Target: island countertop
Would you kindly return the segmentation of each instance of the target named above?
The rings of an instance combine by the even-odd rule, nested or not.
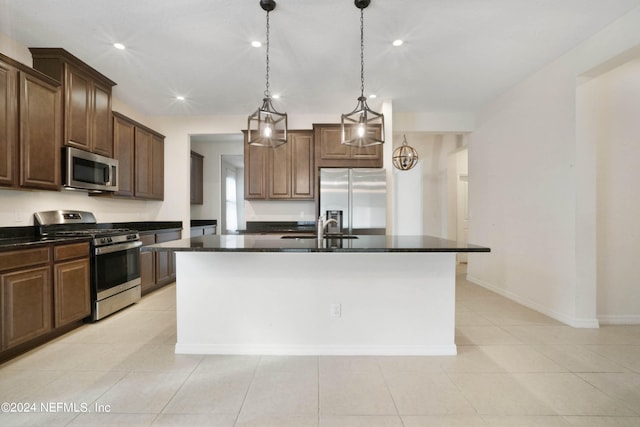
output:
[[[141,251],[228,252],[490,252],[490,248],[471,244],[460,244],[454,241],[431,236],[360,235],[347,238],[332,237],[319,240],[314,236],[297,235],[258,235],[246,234],[244,235],[207,235],[166,242],[142,247]]]

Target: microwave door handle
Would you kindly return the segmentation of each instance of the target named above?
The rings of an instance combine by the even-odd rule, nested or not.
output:
[[[108,166],[103,169],[104,173],[103,179],[104,183],[109,183],[110,181],[110,167]]]

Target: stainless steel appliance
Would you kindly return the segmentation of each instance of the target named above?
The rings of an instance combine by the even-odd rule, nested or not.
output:
[[[126,229],[116,229],[98,226],[94,215],[90,212],[56,210],[35,213],[35,224],[39,226],[41,237],[63,237],[86,236],[91,238],[91,303],[92,309],[91,320],[96,321],[138,301],[141,297],[141,283],[139,258],[141,242],[138,231]]]
[[[320,214],[328,213],[328,211],[342,211],[342,232],[350,234],[385,234],[386,230],[386,173],[384,169],[370,168],[349,169],[345,168],[320,168]]]
[[[63,147],[63,184],[66,188],[75,189],[87,190],[91,192],[114,191],[118,190],[117,176],[118,160],[95,154],[71,147]]]
[[[327,210],[325,214],[326,220],[328,221],[332,219],[336,222],[329,222],[326,228],[326,234],[331,235],[342,234],[343,230],[343,210]]]

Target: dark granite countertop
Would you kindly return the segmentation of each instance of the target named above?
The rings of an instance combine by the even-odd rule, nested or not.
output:
[[[282,235],[273,234],[269,235],[245,235],[214,235],[200,236],[142,247],[141,251],[168,251],[215,252],[490,252],[490,248],[473,245],[458,245],[457,242],[430,236],[407,236],[361,235],[354,238],[326,238],[319,242],[312,234],[296,238],[282,238]]]
[[[34,236],[32,237],[0,238],[0,252],[15,250],[26,249],[43,245],[56,244],[63,244],[86,241],[87,242],[91,240],[91,238],[86,236],[78,237],[48,237],[42,238],[38,236]]]
[[[92,240],[88,237],[40,237],[38,226],[25,226],[23,227],[0,227],[0,251],[14,250],[32,247],[37,245],[70,243],[76,241],[87,241]],[[133,230],[138,231],[142,234],[149,233],[161,230],[177,230],[182,229],[182,221],[141,221],[139,222],[99,223],[94,226],[97,228],[107,229],[116,228],[127,228]]]

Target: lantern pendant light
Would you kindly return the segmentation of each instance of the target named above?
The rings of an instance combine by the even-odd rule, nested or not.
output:
[[[397,169],[402,170],[410,170],[417,164],[418,160],[418,153],[413,147],[409,146],[406,139],[406,135],[403,135],[403,140],[402,145],[394,150],[392,158],[393,164]]]
[[[367,104],[364,94],[364,9],[370,4],[370,0],[354,0],[355,6],[360,9],[360,42],[361,84],[361,93],[356,108],[351,112],[347,114],[342,114],[341,119],[342,144],[360,147],[366,147],[384,143],[384,115],[371,110]]]
[[[269,54],[269,36],[270,30],[269,13],[275,9],[276,5],[275,0],[260,0],[260,6],[267,12],[266,19],[266,87],[262,104],[248,119],[248,131],[247,140],[249,145],[276,147],[287,142],[287,114],[278,112],[273,106],[269,85],[269,75],[270,71]]]

